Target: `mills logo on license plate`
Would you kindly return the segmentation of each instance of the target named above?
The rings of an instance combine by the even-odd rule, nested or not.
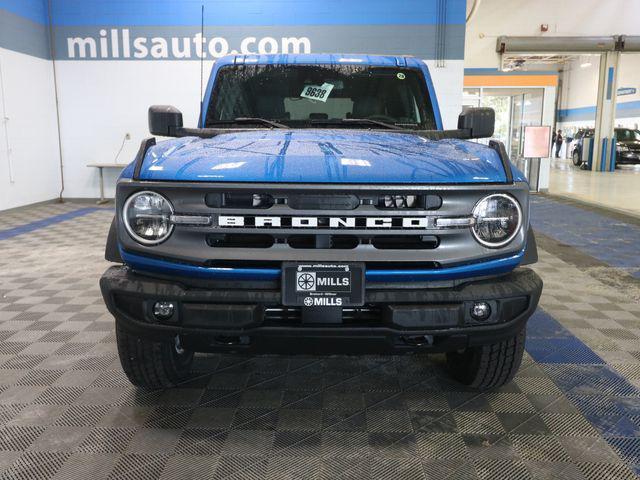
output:
[[[282,287],[283,306],[334,307],[363,306],[364,302],[364,264],[359,263],[337,264],[293,263],[287,262],[283,264]]]

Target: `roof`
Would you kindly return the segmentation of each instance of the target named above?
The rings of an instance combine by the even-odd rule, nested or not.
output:
[[[258,64],[358,64],[377,66],[406,67],[416,67],[420,65],[421,61],[413,57],[407,56],[391,56],[359,54],[345,54],[336,53],[332,54],[266,54],[244,55],[231,55],[223,57],[217,60],[216,64],[220,66],[224,65],[248,63]]]

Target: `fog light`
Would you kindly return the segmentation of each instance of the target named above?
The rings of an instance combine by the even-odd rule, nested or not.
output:
[[[156,302],[153,307],[153,313],[155,317],[159,320],[166,320],[173,316],[175,310],[175,306],[173,302],[162,301],[160,302]]]
[[[474,303],[470,313],[473,319],[480,321],[484,321],[488,319],[491,314],[491,308],[489,304],[485,302],[478,302]]]

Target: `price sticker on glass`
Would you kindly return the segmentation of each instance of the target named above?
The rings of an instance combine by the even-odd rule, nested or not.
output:
[[[324,82],[321,86],[313,85],[308,85],[304,87],[300,97],[306,98],[311,100],[315,100],[323,102],[326,102],[334,86],[333,84],[328,83]]]

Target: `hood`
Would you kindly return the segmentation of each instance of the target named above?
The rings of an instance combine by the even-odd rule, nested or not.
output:
[[[439,184],[505,182],[507,178],[497,151],[480,144],[459,140],[428,140],[413,134],[373,131],[315,129],[283,130],[254,130],[221,134],[213,138],[185,137],[162,142],[149,149],[140,173],[140,180],[179,181],[271,182],[309,183],[412,183]]]

